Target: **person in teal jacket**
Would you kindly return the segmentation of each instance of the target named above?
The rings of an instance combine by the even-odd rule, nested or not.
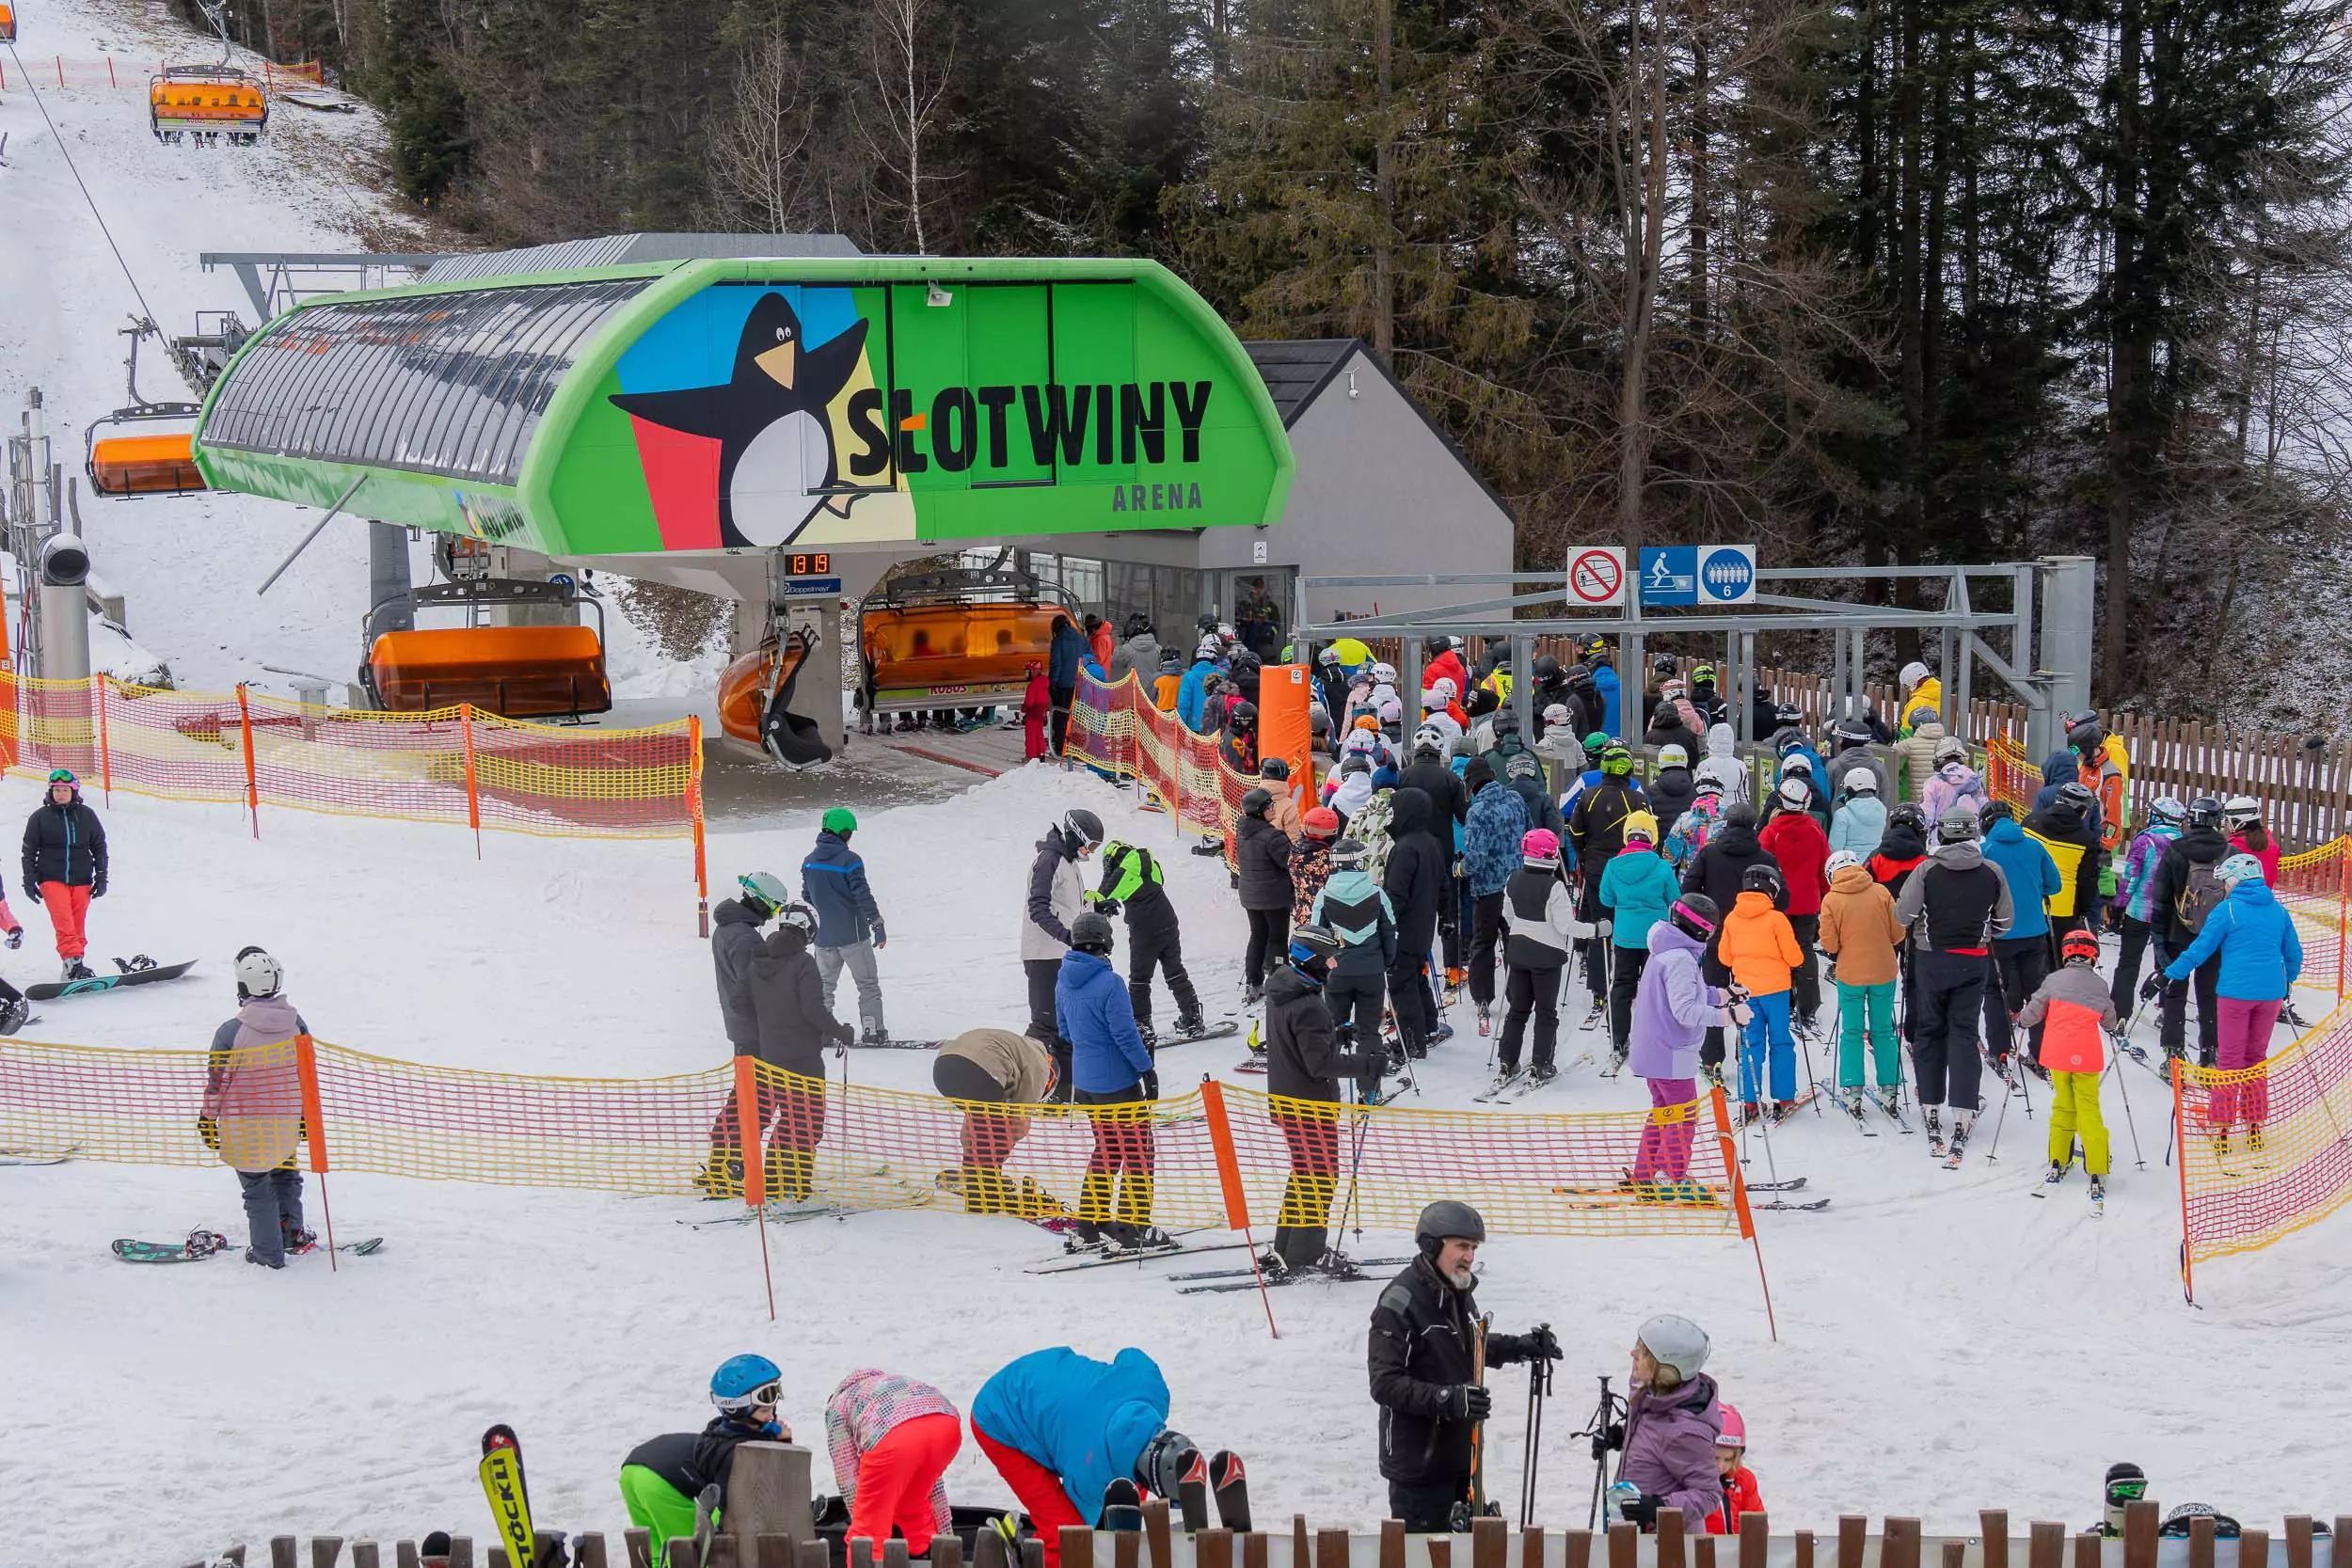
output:
[[[1172,1494],[1174,1478],[1162,1475],[1163,1461],[1190,1445],[1167,1426],[1171,1398],[1163,1374],[1150,1356],[1138,1348],[1121,1349],[1108,1365],[1063,1347],[1029,1353],[1001,1369],[985,1383],[971,1404],[970,1422],[976,1438],[1021,1504],[1043,1542],[1048,1568],[1058,1566],[1060,1528],[1068,1524],[1099,1528],[1106,1487],[1123,1478],[1161,1497]]]
[[[1598,895],[1601,906],[1609,911],[1613,961],[1610,1001],[1610,1020],[1613,1051],[1620,1059],[1628,1053],[1633,1004],[1649,954],[1648,939],[1653,927],[1664,920],[1680,891],[1678,877],[1657,847],[1658,830],[1654,814],[1639,809],[1628,815],[1624,827],[1626,847],[1603,867]]]
[[[2224,1072],[2256,1067],[2265,1060],[2269,1040],[2304,959],[2291,914],[2267,887],[2259,860],[2243,851],[2226,857],[2216,869],[2216,876],[2230,888],[2227,895],[2208,915],[2189,948],[2142,985],[2143,1000],[2161,989],[2165,981],[2185,981],[2205,961],[2219,954],[2217,1064]],[[2252,1147],[2259,1149],[2267,1109],[2267,1082],[2259,1076],[2241,1084],[2215,1084],[2204,1115],[2225,1152],[2233,1122],[2247,1121]]]
[[[1984,859],[2001,872],[2010,892],[2013,918],[2010,931],[1991,942],[1988,981],[1983,995],[1984,1039],[1996,1069],[2005,1069],[2013,1044],[2012,1020],[2053,971],[2046,900],[2060,894],[2064,882],[2056,862],[2041,840],[2024,832],[2008,802],[1989,802],[1979,814],[1984,832],[1980,846]],[[2038,1025],[2032,1030],[2028,1060],[2038,1065],[2042,1032]]]

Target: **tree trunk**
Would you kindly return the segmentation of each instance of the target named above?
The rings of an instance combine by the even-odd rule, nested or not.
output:
[[[1665,197],[1665,43],[1661,29],[1650,29],[1650,72],[1646,158],[1639,264],[1628,280],[1629,293],[1619,412],[1620,440],[1616,510],[1617,542],[1636,555],[1643,543],[1643,507],[1650,434],[1646,407],[1646,372],[1662,248]],[[1637,24],[1636,47],[1643,37]]]
[[[1392,163],[1392,121],[1393,0],[1375,0],[1375,48],[1377,80],[1377,101],[1375,158],[1375,202],[1373,298],[1373,348],[1382,364],[1393,367],[1394,312],[1391,246],[1395,230],[1395,199]]]
[[[2151,454],[2143,447],[2153,369],[2153,341],[2147,318],[2145,235],[2138,208],[2145,154],[2141,100],[2145,34],[2139,0],[2124,0],[2120,9],[2114,98],[2116,105],[2110,230],[2113,253],[2108,402],[2106,577],[2103,620],[2102,695],[2112,704],[2128,694],[2127,636],[2131,600],[2131,543],[2144,463]]]

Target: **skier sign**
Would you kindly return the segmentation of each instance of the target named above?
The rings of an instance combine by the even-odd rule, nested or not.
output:
[[[1622,601],[1626,587],[1625,554],[1621,547],[1605,546],[1573,546],[1567,552],[1567,599],[1572,606],[1589,608],[1615,605]]]

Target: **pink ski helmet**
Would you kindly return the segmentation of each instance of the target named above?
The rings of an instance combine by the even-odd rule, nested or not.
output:
[[[1718,1447],[1744,1450],[1745,1443],[1744,1423],[1736,1407],[1725,1402],[1721,1403],[1722,1430],[1716,1441]]]
[[[1533,829],[1523,835],[1521,847],[1524,860],[1557,863],[1560,853],[1559,837],[1549,830]]]

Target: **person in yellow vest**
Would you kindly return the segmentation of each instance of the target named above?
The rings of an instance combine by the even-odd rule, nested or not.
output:
[[[2026,833],[2043,845],[2059,872],[2060,891],[2045,898],[2053,952],[2050,969],[2058,968],[2064,937],[2069,931],[2084,928],[2093,911],[2106,858],[2091,816],[2096,798],[2089,787],[2075,781],[2061,784],[2050,804],[2027,816],[2023,825]]]
[[[2101,847],[2106,860],[2100,888],[2102,915],[2113,908],[2121,856],[2130,838],[2128,828],[2128,757],[2120,737],[2106,730],[2095,711],[2088,710],[2070,716],[2067,742],[2079,757],[2083,781],[2091,788],[2098,802]]]
[[[1898,732],[1908,736],[1920,722],[1942,720],[1943,687],[1925,664],[1915,660],[1903,667],[1898,679],[1904,694],[1898,709]]]

